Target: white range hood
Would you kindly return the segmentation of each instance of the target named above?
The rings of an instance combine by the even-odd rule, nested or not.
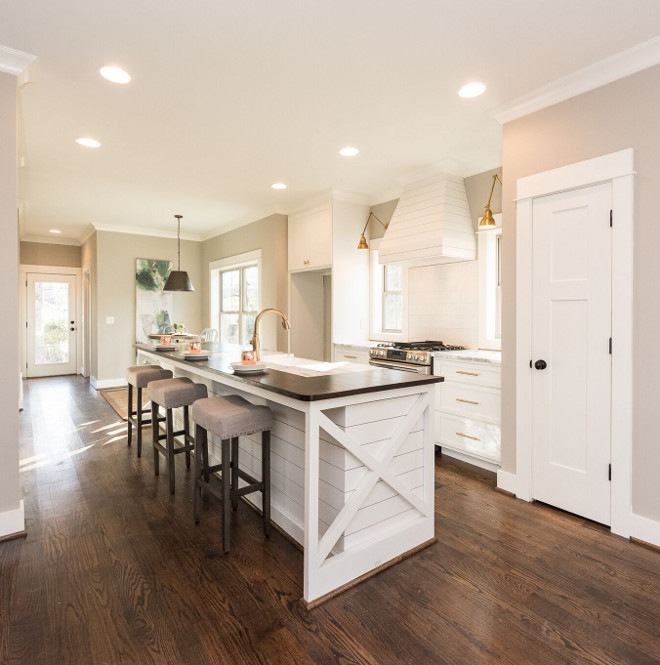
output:
[[[399,202],[379,247],[379,262],[383,264],[396,263],[412,266],[425,266],[472,260],[476,259],[476,237],[470,214],[463,178],[445,173],[439,173],[405,183]]]

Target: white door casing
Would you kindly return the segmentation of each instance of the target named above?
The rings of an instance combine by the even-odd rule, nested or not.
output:
[[[76,308],[76,277],[72,275],[61,275],[28,273],[27,278],[27,312],[26,341],[27,356],[26,377],[42,377],[77,373],[77,343],[76,328],[78,324]]]
[[[610,457],[611,356],[608,349],[611,332],[611,239],[610,216],[612,197],[611,182],[533,199],[532,208],[533,262],[532,367],[532,497],[604,524],[610,523],[610,482],[608,476]]]
[[[613,341],[611,393],[611,532],[627,537],[635,530],[639,531],[637,518],[632,511],[632,435],[633,265],[634,169],[634,150],[627,149],[523,178],[517,180],[516,226],[516,467],[513,473],[507,469],[498,471],[498,486],[513,493],[519,498],[530,501],[532,481],[532,382],[533,370],[528,366],[532,356],[532,226],[534,198],[604,182],[611,182],[613,218],[612,239],[612,337]]]

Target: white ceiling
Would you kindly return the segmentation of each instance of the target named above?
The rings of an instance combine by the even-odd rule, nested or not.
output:
[[[175,212],[184,215],[182,232],[205,237],[287,208],[330,187],[359,193],[376,203],[390,195],[398,177],[431,163],[444,161],[451,171],[466,176],[501,165],[501,127],[489,112],[557,79],[660,34],[659,0],[499,0],[250,0],[111,0],[3,0],[0,6],[0,44],[38,56],[35,80],[21,88],[19,150],[25,164],[19,170],[23,236],[47,236],[51,227],[61,228],[65,238],[78,239],[90,225],[173,232]],[[134,78],[126,87],[105,82],[96,72],[104,63],[123,66]],[[470,80],[482,80],[489,86],[484,96],[467,101],[457,96],[458,87]],[[91,151],[73,142],[79,136],[93,136],[102,142],[102,147]],[[342,158],[337,151],[347,144],[361,149],[357,158]],[[276,193],[269,186],[278,180],[288,184],[288,190]]]

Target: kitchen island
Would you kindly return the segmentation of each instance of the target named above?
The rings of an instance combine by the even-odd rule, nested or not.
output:
[[[272,410],[274,419],[271,440],[271,514],[273,523],[304,548],[303,600],[311,607],[371,574],[434,542],[434,440],[431,429],[434,385],[443,378],[349,363],[327,363],[304,362],[283,355],[263,357],[269,368],[263,375],[235,375],[229,363],[240,359],[240,347],[212,342],[203,346],[212,353],[207,359],[187,360],[177,351],[163,352],[150,345],[136,344],[138,363],[155,363],[172,370],[175,376],[184,376],[206,384],[210,395],[240,394],[254,404],[265,404]],[[241,466],[254,477],[260,477],[261,437],[241,437]],[[219,456],[219,441],[209,438],[209,453],[215,464]],[[245,499],[259,510],[261,496],[258,492]]]

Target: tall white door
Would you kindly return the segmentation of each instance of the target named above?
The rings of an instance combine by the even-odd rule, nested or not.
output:
[[[535,199],[533,203],[533,221],[532,438],[532,497],[604,524],[610,523],[611,367],[610,343],[611,331],[611,240],[610,217],[612,190],[609,183]]]
[[[28,377],[41,377],[76,373],[77,369],[76,331],[77,325],[75,275],[67,275],[28,273],[27,277],[26,356],[26,372]]]

